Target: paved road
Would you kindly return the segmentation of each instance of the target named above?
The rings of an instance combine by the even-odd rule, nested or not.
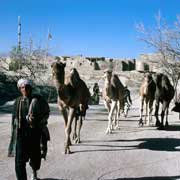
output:
[[[81,137],[82,143],[78,145],[73,145],[71,149],[73,153],[69,155],[63,155],[64,137],[64,124],[56,105],[51,105],[51,115],[49,121],[49,127],[51,135],[51,140],[49,143],[49,153],[46,161],[42,161],[42,166],[38,176],[45,180],[63,180],[67,179],[78,180],[84,180],[123,179],[127,180],[134,179],[136,180],[149,179],[155,180],[180,179],[180,122],[178,119],[178,114],[170,113],[169,120],[171,126],[168,131],[160,131],[153,127],[148,127],[138,128],[138,107],[139,103],[137,99],[136,99],[127,118],[122,117],[120,122],[121,126],[120,130],[115,131],[111,134],[106,136],[105,132],[107,125],[107,113],[105,110],[103,105],[95,106],[91,106],[88,111],[87,118],[84,122]],[[11,104],[6,107],[0,107],[0,176],[0,180],[15,180],[14,163],[14,158],[7,158],[7,146],[10,136],[10,120],[11,116],[9,113],[10,111],[7,107],[11,108]],[[30,175],[30,168],[27,164],[28,176]]]

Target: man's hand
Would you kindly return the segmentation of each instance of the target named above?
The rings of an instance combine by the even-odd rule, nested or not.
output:
[[[29,123],[31,128],[32,128],[32,116],[33,116],[31,112],[30,114],[29,112],[28,117],[27,119]]]
[[[32,114],[31,112],[28,116],[28,119],[31,123],[32,121]]]

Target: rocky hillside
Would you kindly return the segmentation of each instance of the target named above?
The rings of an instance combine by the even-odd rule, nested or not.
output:
[[[0,105],[4,104],[5,102],[10,101],[14,99],[18,96],[19,96],[19,92],[16,85],[18,80],[19,79],[23,77],[30,77],[30,71],[28,74],[28,69],[24,68],[21,70],[16,72],[10,71],[8,71],[6,66],[1,64],[1,67],[5,67],[1,69],[0,82]],[[49,102],[57,102],[57,95],[56,91],[52,82],[51,71],[50,64],[48,64],[46,69],[38,69],[38,71],[36,71],[36,79],[32,82],[34,82],[34,93],[39,93],[43,95],[48,101]],[[104,70],[99,70],[89,69],[88,67],[84,66],[80,66],[76,67],[81,77],[86,83],[92,94],[93,84],[98,82],[101,92],[104,84],[103,74],[104,76]],[[139,90],[140,84],[142,80],[143,74],[136,71],[118,71],[114,72],[120,77],[120,79],[124,85],[127,85],[132,92],[137,94]],[[65,71],[67,76],[69,72],[73,65],[66,62],[66,67]]]

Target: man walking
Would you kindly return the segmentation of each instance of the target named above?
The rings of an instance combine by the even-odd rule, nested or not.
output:
[[[99,102],[99,95],[100,91],[99,88],[98,83],[94,83],[93,90],[93,94],[92,98],[93,100],[93,104],[97,104],[98,106]]]
[[[42,135],[42,129],[39,124],[40,124],[40,121],[38,111],[36,110],[37,106],[37,98],[33,98],[32,93],[32,83],[30,80],[24,79],[20,79],[17,84],[19,90],[21,94],[21,96],[16,99],[14,105],[12,120],[12,132],[11,139],[8,151],[8,156],[11,157],[15,155],[15,168],[17,180],[27,180],[26,167],[26,162],[30,161],[29,162],[29,163],[32,169],[32,180],[37,180],[37,172],[40,168],[41,162],[41,151],[40,146]],[[49,112],[49,110],[47,114],[48,114],[47,119],[49,116]]]
[[[129,110],[131,105],[132,105],[131,94],[130,96],[130,91],[126,85],[124,88],[124,109],[123,113],[124,111],[124,116],[127,117],[128,113]]]

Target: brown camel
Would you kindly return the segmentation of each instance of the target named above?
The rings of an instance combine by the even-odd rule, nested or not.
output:
[[[156,127],[157,125],[158,127],[158,129],[163,129],[166,127],[167,128],[169,126],[168,121],[168,117],[169,107],[170,103],[174,96],[175,91],[173,86],[171,85],[170,81],[167,76],[161,73],[157,73],[159,74],[156,74],[154,79],[155,79],[156,86],[155,99],[156,100],[155,107]],[[162,104],[161,119],[161,123],[159,120],[158,114],[160,102]],[[165,127],[164,126],[164,116],[166,116],[166,118]]]
[[[83,120],[84,119],[85,121],[86,111],[88,108],[88,103],[90,98],[90,94],[89,90],[86,85],[84,81],[80,78],[78,71],[77,72],[76,68],[72,68],[70,72],[69,81],[68,81],[72,86],[73,87],[77,90],[80,88],[78,87],[83,87],[83,88],[87,94],[87,95],[84,100],[83,102],[85,102],[84,104],[80,104],[76,110],[75,111],[75,121],[74,126],[73,139],[75,142],[76,143],[80,143],[80,131],[82,126]],[[78,130],[78,132],[76,132],[77,128],[77,123],[79,119]]]
[[[109,113],[108,118],[108,126],[105,134],[112,133],[113,127],[113,125],[117,125],[116,126],[116,128],[119,128],[119,121],[120,111],[120,107],[123,106],[124,87],[119,79],[117,75],[111,73],[113,72],[109,70],[105,72],[104,78],[105,76],[105,82],[103,92],[103,97],[105,106],[107,109]],[[113,124],[112,120],[114,114],[114,124]]]
[[[153,104],[155,96],[156,86],[151,74],[150,73],[146,73],[144,76],[144,79],[141,85],[140,90],[140,116],[139,125],[142,126],[143,126],[144,122],[146,124],[147,122],[146,123],[147,113],[148,115],[148,120],[149,126],[151,122],[152,124],[152,116]],[[143,121],[142,117],[143,115],[143,107],[145,101],[145,107],[146,111],[145,116],[145,120]]]
[[[76,69],[74,68],[70,71],[70,76],[67,82],[65,84],[65,66],[67,65],[60,62],[55,62],[51,65],[52,71],[52,73],[55,85],[57,90],[58,96],[58,106],[63,116],[65,124],[65,133],[66,137],[65,142],[65,153],[69,154],[70,152],[70,147],[69,147],[71,144],[70,137],[72,122],[74,118],[77,114],[78,109],[79,110],[78,115],[80,116],[78,134],[76,137],[76,133],[73,135],[76,140],[76,142],[80,142],[80,131],[82,124],[82,117],[85,113],[87,108],[88,108],[88,103],[90,96],[89,90],[88,89],[85,83],[82,79],[80,79],[79,75]]]

